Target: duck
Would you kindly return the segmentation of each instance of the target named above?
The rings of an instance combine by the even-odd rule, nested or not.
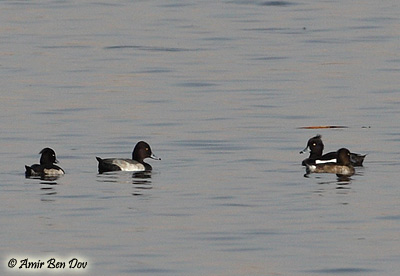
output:
[[[310,156],[302,161],[302,165],[306,167],[306,164],[312,164],[310,165],[319,164],[333,162],[333,163],[337,162],[337,152],[330,152],[323,155],[324,145],[321,138],[322,136],[318,134],[314,137],[310,138],[307,143],[307,146],[299,153],[301,154],[310,151]],[[350,153],[350,161],[353,166],[362,166],[364,159],[367,156],[355,153]]]
[[[42,155],[41,156],[40,160],[40,164],[34,164],[30,166],[25,165],[25,175],[27,178],[34,177],[43,177],[41,178],[50,177],[57,177],[65,174],[65,171],[60,167],[54,164],[59,162],[58,161],[56,157],[56,154],[54,150],[50,148],[44,148],[38,153]]]
[[[98,163],[98,172],[101,174],[105,172],[118,171],[127,171],[136,172],[151,171],[153,167],[149,164],[144,162],[144,159],[149,158],[156,160],[162,160],[153,154],[150,146],[147,142],[143,141],[139,141],[135,146],[132,153],[132,159],[112,158],[103,159],[96,156]]]
[[[347,148],[342,148],[337,151],[337,162],[332,162],[317,164],[310,164],[306,163],[306,174],[313,173],[333,173],[340,177],[341,176],[350,176],[354,174],[355,170],[352,164],[350,159],[351,153]]]

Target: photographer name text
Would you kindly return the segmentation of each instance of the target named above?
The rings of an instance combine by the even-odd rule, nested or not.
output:
[[[8,262],[8,268],[14,269],[25,270],[64,270],[68,269],[69,270],[85,270],[88,266],[88,262],[80,260],[77,258],[71,258],[67,260],[59,260],[55,258],[50,258],[46,260],[32,260],[28,258],[22,258],[18,260],[15,258],[11,258]]]

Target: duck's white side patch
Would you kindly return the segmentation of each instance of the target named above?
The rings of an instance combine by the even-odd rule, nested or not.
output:
[[[57,169],[44,169],[43,171],[45,175],[50,176],[55,176],[62,175],[65,173],[61,170]]]
[[[121,169],[121,171],[145,171],[145,169],[144,165],[138,162],[132,160],[128,160],[118,159],[113,161],[113,164],[119,166]]]
[[[318,160],[318,159],[314,162],[317,164],[332,163],[336,163],[337,161],[337,160],[335,157],[334,159],[326,160]]]

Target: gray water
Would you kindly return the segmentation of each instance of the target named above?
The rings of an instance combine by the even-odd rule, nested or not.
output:
[[[88,263],[85,269],[35,269],[40,272],[82,275],[398,275],[400,271],[400,211],[399,160],[400,82],[399,1],[172,1],[0,1],[0,62],[1,94],[0,98],[1,152],[0,188],[1,216],[0,244],[3,275],[17,275],[34,269],[17,269],[23,259],[48,261],[51,257],[63,262],[76,258]],[[298,153],[315,134],[322,134],[326,152],[346,147],[355,152],[368,154],[364,163],[348,181],[342,181],[332,174],[305,175],[300,162],[307,157]],[[98,175],[95,156],[129,158],[135,143],[141,140],[147,141],[161,161],[150,160],[154,172],[139,176],[124,172]],[[24,166],[39,162],[38,152],[45,147],[53,147],[66,175],[54,181],[24,178]],[[302,126],[338,125],[348,127],[337,129],[301,129]],[[16,258],[18,265],[12,269],[7,266],[10,258]]]

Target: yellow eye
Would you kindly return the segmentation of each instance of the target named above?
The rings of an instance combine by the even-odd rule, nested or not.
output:
[[[146,148],[146,151],[150,150],[148,149],[150,148]]]
[[[313,143],[313,146],[316,146],[316,143]]]

